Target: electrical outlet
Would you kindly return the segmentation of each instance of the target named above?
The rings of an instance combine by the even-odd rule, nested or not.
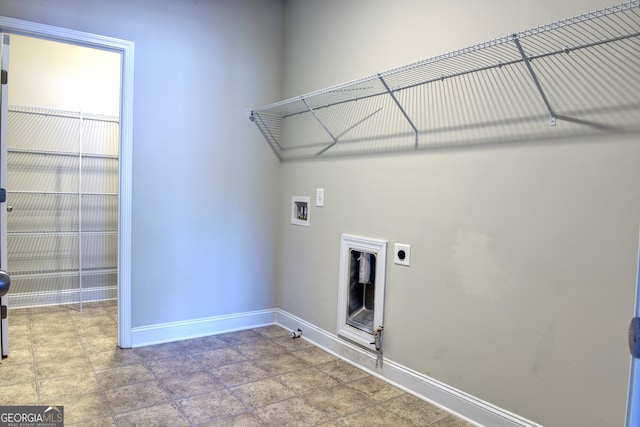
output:
[[[394,263],[399,265],[410,266],[410,245],[396,243],[394,246]]]

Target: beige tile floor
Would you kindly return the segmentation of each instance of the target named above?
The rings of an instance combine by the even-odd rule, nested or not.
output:
[[[465,427],[470,425],[429,404],[414,397],[321,350],[303,339],[292,339],[287,331],[275,325],[237,332],[134,349],[118,349],[116,343],[117,323],[115,302],[86,304],[82,312],[75,307],[9,310],[10,355],[0,363],[0,405],[63,405],[66,426],[317,426],[329,427],[346,426],[402,426]]]

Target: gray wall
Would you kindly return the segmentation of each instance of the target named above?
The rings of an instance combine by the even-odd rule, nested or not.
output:
[[[548,426],[598,426],[623,424],[629,359],[626,348],[626,327],[633,308],[640,199],[640,149],[628,139],[559,141],[555,144],[524,144],[422,153],[415,156],[387,156],[278,165],[266,143],[245,116],[245,109],[363,76],[605,5],[604,1],[540,2],[485,1],[435,2],[364,0],[235,1],[115,0],[111,2],[11,0],[0,3],[2,15],[130,40],[136,42],[133,183],[133,327],[279,307],[333,333],[336,329],[337,276],[340,233],[346,232],[412,244],[412,266],[404,269],[388,263],[385,357]],[[289,226],[290,196],[312,195],[316,187],[326,188],[326,207],[313,209],[311,228]]]
[[[269,149],[246,118],[246,107],[269,102],[280,97],[281,81],[283,5],[282,0],[262,1],[113,0],[108,2],[11,0],[0,2],[0,15],[135,41],[132,252],[132,326],[137,327],[275,307],[276,225],[279,167]]]
[[[634,301],[640,212],[640,146],[631,137],[523,143],[386,156],[289,163],[282,167],[278,291],[278,307],[335,334],[340,233],[349,233],[412,245],[412,267],[396,266],[388,259],[385,322],[385,357],[546,426],[611,426],[624,424],[629,365],[626,332]],[[607,5],[604,1],[574,2],[430,2],[369,0],[329,1],[298,0],[287,2],[284,97],[298,95]],[[312,197],[319,186],[325,189],[325,207],[311,209],[311,227],[289,226],[291,195]]]

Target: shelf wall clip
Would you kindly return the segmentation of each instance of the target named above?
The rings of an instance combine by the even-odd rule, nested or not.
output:
[[[527,57],[522,46],[520,42],[517,34],[513,34],[512,38],[532,79],[546,107],[550,117],[549,122],[550,126],[556,126],[556,115],[550,104],[542,87],[531,65],[531,59]]]
[[[415,143],[416,149],[418,146],[419,138],[419,134],[418,130],[411,119],[406,112],[389,87],[381,74],[377,74],[379,79],[392,99],[403,115],[407,121],[414,131],[415,135]]]

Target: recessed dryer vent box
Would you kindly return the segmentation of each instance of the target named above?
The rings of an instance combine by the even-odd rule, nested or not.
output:
[[[297,225],[310,226],[310,197],[294,196],[292,198],[291,224]]]

